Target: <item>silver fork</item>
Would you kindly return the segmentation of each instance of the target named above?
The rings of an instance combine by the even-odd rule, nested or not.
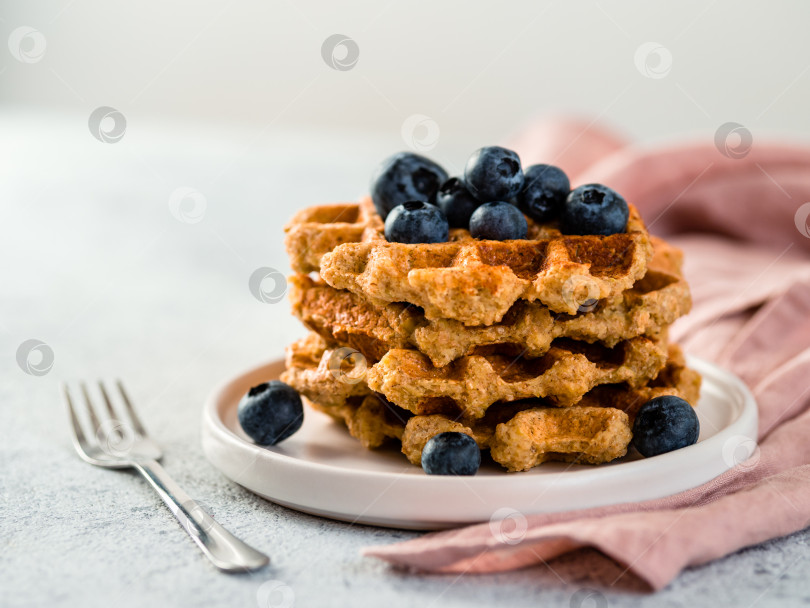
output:
[[[200,504],[190,498],[169,476],[157,461],[163,456],[160,447],[149,438],[121,382],[116,381],[125,413],[123,417],[118,415],[103,382],[98,382],[104,406],[101,412],[94,406],[86,385],[81,382],[80,387],[91,424],[95,432],[91,435],[86,434],[77,416],[70,390],[66,384],[62,385],[73,432],[73,444],[80,457],[87,462],[97,466],[116,469],[133,468],[146,478],[204,554],[220,570],[231,573],[254,570],[265,566],[269,561],[268,557],[235,537],[212,518]]]

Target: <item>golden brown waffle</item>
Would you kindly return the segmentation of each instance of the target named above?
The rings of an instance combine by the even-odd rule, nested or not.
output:
[[[314,409],[324,412],[336,420],[345,424],[352,436],[359,440],[362,445],[369,449],[380,447],[389,439],[401,440],[407,422],[413,415],[406,411],[396,407],[377,395],[369,394],[363,397],[354,397],[341,404],[324,405],[308,398],[308,402]]]
[[[683,354],[679,346],[671,343],[668,348],[668,358],[666,366],[659,373],[657,377],[643,386],[631,389],[625,385],[605,385],[599,386],[585,395],[578,405],[587,406],[601,406],[617,408],[628,414],[631,420],[634,419],[640,407],[649,400],[664,395],[672,395],[681,397],[693,405],[697,403],[700,394],[701,380],[700,374],[687,367]]]
[[[410,349],[392,349],[368,370],[366,377],[369,387],[399,406],[418,414],[432,413],[455,410],[474,418],[481,417],[490,405],[499,401],[512,401],[534,397],[547,397],[560,406],[574,405],[589,391],[598,385],[626,382],[632,386],[640,386],[655,378],[667,361],[665,342],[642,336],[625,341],[612,348],[564,339],[555,341],[544,356],[532,359],[497,354],[464,356],[443,367],[434,367],[425,355]]]
[[[364,396],[370,393],[365,380],[365,364],[355,365],[350,353],[344,353],[338,348],[327,350],[324,342],[315,334],[309,334],[307,337],[294,343],[287,348],[286,370],[282,376],[282,380],[313,400],[325,406],[340,405],[346,402],[350,397]]]
[[[383,221],[376,212],[370,198],[365,198],[359,203],[344,203],[313,206],[302,210],[295,214],[285,227],[286,237],[285,242],[293,270],[300,273],[307,273],[319,270],[322,256],[344,243],[383,239]]]
[[[618,295],[645,274],[652,252],[649,236],[637,211],[631,204],[627,232],[608,236],[592,235],[562,235],[554,225],[529,223],[528,239],[508,241],[475,240],[463,229],[451,229],[450,242],[426,244],[388,243],[382,234],[382,220],[373,213],[369,200],[360,203],[312,207],[299,212],[286,227],[286,245],[296,272],[319,271],[323,279],[331,286],[363,295],[378,307],[393,302],[406,302],[422,307],[428,319],[453,318],[467,325],[489,325],[500,321],[516,300],[539,301],[554,311],[575,314],[584,303]]]
[[[625,455],[632,436],[632,428],[628,417],[624,412],[611,408],[582,406],[569,413],[553,408],[536,408],[520,412],[507,422],[497,426],[494,437],[489,443],[490,453],[493,459],[512,471],[524,471],[549,460],[561,460],[589,464],[598,464],[609,462]]]
[[[657,376],[668,360],[665,338],[638,337],[623,342],[612,349],[570,340],[558,340],[544,356],[534,360],[495,354],[465,356],[444,367],[435,368],[424,354],[408,349],[392,349],[366,370],[367,361],[358,354],[360,361],[346,358],[356,351],[342,347],[328,347],[318,335],[312,334],[288,348],[288,369],[283,379],[314,400],[324,404],[342,402],[346,396],[363,396],[360,379],[364,379],[370,389],[384,395],[389,401],[415,414],[446,413],[480,419],[492,404],[499,401],[514,401],[535,397],[545,397],[556,406],[573,406],[589,391],[598,385],[624,382],[633,387],[642,386]]]
[[[596,464],[604,463],[624,455],[632,434],[632,423],[639,408],[650,399],[663,395],[680,396],[695,407],[699,399],[701,379],[698,373],[686,367],[682,353],[678,345],[670,345],[668,363],[656,379],[644,386],[634,388],[624,384],[598,387],[589,393],[575,406],[568,408],[557,408],[540,399],[494,405],[481,420],[456,419],[443,415],[414,416],[408,419],[402,435],[390,434],[401,441],[403,451],[412,463],[420,465],[422,448],[431,437],[445,431],[465,432],[474,438],[481,448],[489,448],[493,459],[511,471],[526,470],[546,461],[563,461]],[[372,396],[365,399],[380,400]]]
[[[578,406],[562,409],[533,401],[514,404],[494,420],[465,421],[453,419],[443,415],[414,416],[408,420],[399,439],[404,454],[414,464],[421,465],[421,452],[429,439],[442,432],[462,432],[473,437],[482,449],[489,449],[494,460],[511,471],[527,470],[546,461],[574,461],[586,464],[601,464],[623,456],[632,437],[632,423],[627,414],[615,408],[592,406]]]
[[[678,250],[653,236],[655,255],[645,276],[620,295],[600,301],[592,311],[576,315],[556,314],[538,302],[518,301],[504,316],[502,321],[493,325],[468,327],[459,321],[448,319],[428,320],[420,308],[395,302],[378,308],[362,296],[345,290],[339,290],[301,274],[290,278],[290,297],[294,314],[309,328],[327,340],[355,348],[372,361],[380,360],[390,349],[415,348],[429,357],[434,366],[441,367],[462,356],[477,354],[498,345],[500,350],[535,358],[546,353],[556,338],[570,338],[613,347],[621,341],[646,334],[656,333],[687,312],[692,304],[689,288],[680,271]]]
[[[330,375],[331,387],[320,384],[315,391],[311,383],[301,382],[306,376],[303,369],[289,369],[283,379],[301,391],[313,407],[346,424],[350,433],[368,448],[377,448],[389,440],[400,441],[403,452],[413,464],[420,465],[423,446],[434,435],[447,431],[463,432],[473,437],[482,449],[488,448],[494,460],[512,471],[525,470],[547,460],[560,460],[594,464],[610,461],[623,455],[630,440],[632,420],[639,406],[652,397],[667,394],[680,396],[695,405],[699,396],[700,376],[686,367],[679,348],[671,344],[667,364],[656,380],[635,389],[627,385],[603,386],[585,395],[579,405],[567,408],[556,408],[543,400],[535,399],[497,404],[489,408],[483,418],[475,419],[437,414],[415,415],[387,401],[380,395],[373,393],[361,382],[366,394],[350,396],[341,402],[331,396],[340,394],[340,379]],[[301,365],[318,366],[304,358],[291,359]]]

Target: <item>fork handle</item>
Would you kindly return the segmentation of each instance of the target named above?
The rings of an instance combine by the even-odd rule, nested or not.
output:
[[[222,571],[230,573],[250,571],[263,567],[269,562],[269,558],[237,538],[215,521],[197,502],[192,499],[173,481],[165,470],[156,460],[136,462],[135,467],[153,487],[178,520],[189,535],[215,567]]]

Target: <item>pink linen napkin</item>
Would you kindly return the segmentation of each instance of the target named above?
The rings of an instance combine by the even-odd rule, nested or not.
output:
[[[409,541],[363,549],[363,553],[413,570],[449,573],[483,573],[509,570],[541,563],[583,546],[598,549],[658,590],[666,586],[684,567],[701,564],[757,543],[805,528],[810,521],[810,358],[810,147],[745,139],[718,140],[711,134],[702,140],[649,147],[634,146],[604,130],[572,119],[538,122],[509,144],[520,153],[524,166],[540,162],[559,165],[568,172],[573,186],[596,181],[614,188],[640,209],[652,233],[662,235],[685,251],[685,272],[693,291],[694,311],[673,326],[671,334],[688,352],[714,361],[739,375],[753,391],[760,407],[759,446],[753,456],[703,486],[662,499],[575,511],[526,516],[528,526],[518,542],[507,543],[493,533],[489,522],[425,535]]]

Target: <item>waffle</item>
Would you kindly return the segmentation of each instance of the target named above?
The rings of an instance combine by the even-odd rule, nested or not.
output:
[[[668,347],[668,356],[667,363],[655,378],[643,386],[632,388],[625,385],[602,385],[595,388],[584,396],[578,405],[585,406],[597,406],[610,407],[622,410],[633,420],[641,406],[651,399],[666,395],[678,396],[695,405],[700,397],[701,378],[700,374],[687,367],[680,347],[671,343]]]
[[[342,353],[339,348],[327,349],[326,345],[320,337],[313,333],[287,347],[286,370],[282,375],[281,379],[315,402],[327,407],[342,405],[350,398],[369,395],[370,391],[365,381],[365,364],[352,366],[351,352]]]
[[[699,395],[700,376],[686,367],[679,347],[667,344],[667,327],[691,308],[689,289],[682,276],[680,251],[649,235],[637,211],[631,204],[626,232],[607,236],[561,234],[555,223],[538,224],[529,219],[527,239],[507,241],[476,240],[464,229],[451,229],[448,242],[431,244],[389,243],[384,236],[384,224],[368,197],[359,202],[316,206],[298,212],[284,229],[294,275],[290,280],[293,312],[313,332],[289,347],[283,380],[295,388],[313,407],[341,421],[367,449],[397,441],[409,461],[419,466],[423,448],[430,438],[444,431],[465,432],[508,471],[523,471],[549,460],[600,464],[625,455],[638,409],[652,398],[670,393],[695,404]]]
[[[573,408],[561,409],[536,403],[520,403],[521,409],[511,408],[502,414],[499,421],[462,422],[442,415],[415,416],[408,420],[400,438],[403,453],[414,465],[421,465],[421,452],[429,439],[442,432],[461,432],[472,436],[482,449],[488,449],[494,460],[511,471],[524,471],[547,461],[564,461],[588,464],[603,464],[625,455],[632,436],[632,424],[628,415],[619,409],[594,406],[577,406]]]
[[[370,198],[366,198],[359,203],[344,203],[313,206],[297,212],[285,227],[286,236],[285,245],[290,257],[292,269],[299,273],[318,272],[322,256],[343,243],[356,242],[365,242],[371,240],[384,240],[383,233],[384,225],[382,219],[376,212]]]
[[[574,405],[589,391],[599,385],[625,382],[632,387],[640,387],[655,378],[667,362],[665,338],[638,337],[621,343],[613,349],[570,340],[557,340],[543,357],[532,359],[496,354],[465,356],[444,367],[434,367],[425,355],[411,349],[392,349],[366,370],[366,360],[361,357],[362,370],[352,365],[342,369],[353,349],[328,347],[318,335],[312,334],[288,348],[286,381],[314,400],[327,404],[340,402],[350,395],[364,395],[359,378],[365,379],[369,389],[382,394],[391,402],[415,414],[446,413],[480,419],[492,404],[499,401],[513,401],[535,397],[547,397],[552,404],[563,407]],[[335,385],[335,378],[344,380]]]
[[[680,271],[680,251],[653,236],[655,255],[645,276],[620,295],[601,301],[589,313],[576,315],[556,314],[537,302],[517,301],[504,316],[502,321],[493,325],[468,327],[454,319],[428,320],[420,308],[396,302],[378,308],[360,295],[333,287],[304,275],[290,277],[290,296],[293,312],[307,327],[325,339],[355,348],[371,361],[378,361],[391,349],[414,348],[426,355],[434,366],[441,367],[462,356],[480,353],[494,346],[532,359],[544,355],[556,338],[570,338],[612,347],[621,341],[642,335],[656,333],[687,312],[691,305],[689,288]]]
[[[427,320],[454,319],[466,325],[489,325],[499,322],[517,300],[539,301],[554,312],[576,314],[585,303],[621,294],[645,274],[652,252],[649,236],[637,211],[631,204],[627,232],[607,236],[593,235],[562,235],[554,225],[529,223],[528,239],[508,241],[474,240],[465,229],[452,229],[449,242],[429,244],[388,243],[382,235],[382,220],[372,210],[370,201],[365,200],[353,206],[348,204],[317,206],[298,213],[286,227],[286,244],[295,271],[303,273],[317,271],[329,285],[362,295],[378,307],[394,302],[406,302],[422,307]]]
[[[565,339],[555,341],[545,355],[534,360],[500,354],[464,356],[443,367],[434,367],[425,355],[410,349],[392,349],[368,370],[366,377],[369,387],[399,406],[418,414],[457,411],[474,418],[482,417],[490,405],[499,401],[513,401],[533,397],[546,397],[559,406],[573,406],[589,391],[598,385],[626,382],[632,386],[640,386],[655,378],[666,362],[666,348],[662,340],[642,336],[622,342],[613,349]]]
[[[546,461],[553,460],[595,464],[607,462],[624,455],[631,437],[632,421],[639,406],[652,397],[667,394],[677,395],[694,404],[699,396],[700,376],[686,367],[679,348],[671,344],[666,366],[654,381],[636,388],[624,385],[598,387],[586,395],[577,406],[559,409],[545,401],[536,399],[507,403],[499,403],[489,408],[483,418],[475,419],[438,414],[416,415],[391,403],[365,386],[365,394],[351,396],[342,401],[332,398],[338,393],[341,380],[330,375],[332,388],[321,385],[313,392],[313,385],[300,381],[307,377],[303,369],[290,368],[284,378],[305,395],[311,406],[346,424],[351,434],[367,448],[377,448],[391,440],[400,441],[404,455],[415,465],[421,464],[421,453],[427,441],[436,434],[448,431],[464,432],[474,438],[482,449],[489,449],[493,459],[510,471],[526,470]],[[298,358],[296,362],[303,365],[305,358]]]
[[[643,386],[634,388],[627,385],[600,386],[586,394],[578,405],[568,408],[552,407],[541,399],[497,405],[490,408],[484,418],[479,420],[454,419],[445,415],[412,416],[406,423],[401,436],[389,435],[400,440],[403,452],[413,464],[420,465],[422,449],[427,441],[436,434],[447,431],[464,432],[473,437],[482,449],[489,448],[492,459],[511,471],[524,471],[547,461],[562,461],[593,464],[601,464],[623,456],[632,437],[632,424],[640,407],[650,399],[664,395],[679,396],[694,405],[699,399],[701,379],[699,374],[686,367],[681,350],[677,345],[670,345],[667,364],[656,379]],[[365,397],[379,401],[377,397]]]

